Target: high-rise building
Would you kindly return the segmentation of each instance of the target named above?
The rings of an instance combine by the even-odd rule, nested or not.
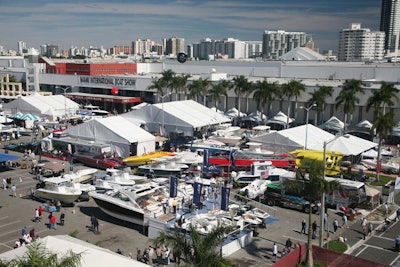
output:
[[[361,23],[351,23],[349,29],[344,29],[340,31],[339,36],[339,43],[338,60],[350,62],[351,61],[361,61],[382,60],[384,57],[384,47],[385,33],[380,31],[372,31],[366,28],[361,28]]]
[[[191,48],[190,55],[195,58],[204,59],[209,59],[207,60],[218,58],[233,59],[237,59],[246,58],[247,54],[246,46],[247,48],[246,42],[236,39],[232,38],[228,38],[221,40],[213,40],[209,38],[205,38],[198,43],[194,43]]]
[[[18,54],[21,55],[25,55],[23,54],[27,52],[27,50],[26,43],[23,41],[19,41],[18,44]]]
[[[175,56],[182,52],[185,52],[184,38],[179,38],[173,37],[169,39],[164,38],[163,40],[164,52],[165,55],[175,55]]]
[[[307,34],[304,32],[287,32],[283,30],[271,31],[265,29],[263,36],[263,58],[271,60],[275,60],[279,59],[279,57],[297,47],[304,47],[306,44],[307,38],[306,40]]]
[[[162,53],[162,50],[160,53],[159,48],[155,42],[150,39],[140,40],[142,39],[137,39],[137,40],[132,42],[132,53],[135,55],[145,55],[153,53],[151,52],[155,52],[159,55],[163,54]]]
[[[381,13],[380,27],[380,31],[382,31],[386,34],[384,47],[385,51],[388,56],[399,56],[398,51],[400,44],[400,36],[399,38],[400,32],[400,0],[382,0]]]

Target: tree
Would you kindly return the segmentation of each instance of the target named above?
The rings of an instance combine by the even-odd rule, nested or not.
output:
[[[188,237],[184,234],[178,231],[170,232],[161,232],[155,241],[155,245],[166,245],[174,247],[182,252],[182,255],[187,265],[199,267],[206,266],[232,266],[229,260],[222,257],[218,249],[219,245],[223,242],[226,233],[227,233],[233,229],[231,227],[221,226],[215,228],[205,236],[200,234],[193,225],[190,225],[190,229],[188,233]],[[194,255],[191,254],[191,246],[194,250]]]
[[[316,197],[321,195],[321,193],[328,193],[337,190],[341,191],[342,187],[340,183],[334,180],[332,181],[328,181],[324,179],[324,165],[317,161],[313,161],[310,166],[308,180],[305,176],[299,169],[297,173],[296,179],[292,180],[288,179],[284,182],[285,191],[294,192],[299,195],[303,196],[311,205],[316,199]],[[307,252],[307,256],[306,261],[308,267],[313,267],[312,244],[312,208],[309,209],[308,229]],[[322,225],[319,227],[323,227]]]
[[[348,114],[352,114],[354,111],[356,106],[360,101],[358,97],[357,98],[357,93],[361,93],[364,94],[364,90],[362,87],[363,83],[359,80],[355,80],[353,79],[351,80],[347,80],[343,85],[343,87],[339,94],[336,98],[335,100],[336,104],[336,111],[343,103],[344,121],[344,132],[346,131],[347,119]]]
[[[262,81],[257,81],[257,82],[254,86],[254,92],[253,97],[256,102],[258,106],[258,109],[261,105],[262,113],[264,113],[264,106],[268,104],[266,113],[268,117],[271,109],[272,102],[277,91],[279,86],[276,82],[270,83],[268,81],[264,80]]]
[[[32,267],[75,267],[82,266],[81,262],[82,258],[82,253],[74,253],[71,249],[64,255],[60,257],[59,253],[54,253],[45,248],[40,242],[34,242],[26,246],[27,252],[22,257],[14,259],[10,261],[0,261],[0,266],[21,267],[27,266]]]
[[[367,101],[367,110],[368,112],[372,106],[374,113],[374,118],[373,127],[379,140],[378,143],[378,149],[377,164],[381,163],[381,148],[383,139],[392,134],[393,128],[397,125],[394,121],[394,113],[389,113],[385,114],[387,105],[389,107],[394,105],[396,103],[393,100],[399,101],[398,92],[400,91],[394,85],[390,83],[382,82],[380,90],[375,90],[372,95]],[[377,167],[376,176],[376,181],[379,181],[379,171]]]
[[[162,75],[161,79],[162,83],[167,90],[167,92],[163,92],[163,96],[165,94],[172,93],[174,90],[174,86],[176,85],[175,80],[176,73],[170,69],[166,70],[161,73]]]
[[[196,101],[198,101],[198,97],[203,97],[203,105],[205,105],[205,98],[207,94],[209,85],[210,85],[210,81],[208,79],[204,79],[200,78],[197,80],[193,80],[191,84],[188,85],[189,93],[189,95],[191,98],[196,97]]]
[[[314,90],[314,92],[308,94],[312,95],[311,96],[310,98],[307,102],[308,105],[316,104],[316,111],[317,113],[315,122],[316,120],[317,126],[319,123],[318,118],[320,118],[319,114],[324,113],[326,106],[326,98],[332,96],[333,92],[333,88],[330,86],[324,86],[318,85],[318,90]],[[322,117],[322,122],[323,120],[323,115]]]
[[[174,85],[173,86],[175,89],[176,94],[177,92],[177,97],[176,97],[178,100],[178,94],[180,93],[184,93],[185,97],[185,101],[187,97],[187,85],[188,79],[192,76],[189,74],[181,74],[180,76],[176,76],[173,82]]]
[[[208,92],[211,100],[214,100],[216,108],[218,108],[222,96],[227,97],[227,87],[221,82],[218,83],[213,85],[212,85],[211,89]],[[223,79],[222,81],[224,81]]]
[[[300,93],[305,91],[305,86],[300,82],[293,80],[292,79],[289,83],[285,84],[282,85],[283,95],[287,97],[288,102],[287,117],[287,121],[286,128],[289,128],[290,109],[291,103],[291,98],[294,96],[297,103],[297,98],[302,94]]]
[[[154,79],[153,81],[152,79],[152,83],[148,88],[148,90],[155,90],[157,95],[163,95],[164,83],[165,82],[161,79]]]
[[[239,117],[238,117],[240,120],[240,114],[241,110],[240,103],[240,98],[245,94],[248,87],[249,87],[249,83],[246,77],[242,75],[241,76],[233,78],[233,85],[234,91],[237,97],[237,102]]]

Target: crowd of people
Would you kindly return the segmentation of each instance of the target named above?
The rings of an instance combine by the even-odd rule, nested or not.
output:
[[[164,247],[158,246],[154,247],[150,245],[150,246],[143,250],[137,249],[137,253],[136,260],[148,264],[153,264],[158,266],[161,265],[168,265],[172,262],[179,266],[181,262],[181,252],[176,246],[171,250],[169,246],[162,246]],[[194,256],[194,250],[192,247],[191,252]]]

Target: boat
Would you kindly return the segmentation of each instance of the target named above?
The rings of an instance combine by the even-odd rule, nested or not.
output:
[[[173,153],[175,162],[177,163],[181,163],[190,165],[195,164],[199,164],[203,163],[203,157],[197,152],[193,152],[189,150],[186,151],[176,152]]]
[[[150,176],[161,177],[159,176],[166,177],[180,175],[184,170],[189,168],[189,165],[177,163],[173,161],[169,161],[165,159],[157,158],[158,159],[153,159],[151,160],[158,161],[157,163],[144,165],[138,167],[138,174],[149,176]]]
[[[74,182],[81,183],[86,183],[93,179],[94,175],[98,170],[99,169],[93,168],[87,168],[79,170],[78,170],[75,172],[70,172],[72,173],[62,175],[63,178],[68,179]]]
[[[387,173],[398,173],[400,169],[400,164],[396,162],[390,161],[384,161],[382,160],[380,168],[381,168],[380,171]],[[370,170],[376,170],[377,168],[377,160],[375,159],[362,159],[361,162],[364,165]]]
[[[258,179],[265,180],[272,182],[277,182],[281,181],[286,177],[290,177],[295,175],[295,173],[284,169],[275,167],[271,161],[255,161],[251,166],[251,171],[246,171],[232,172],[231,175],[233,177],[234,181],[243,184],[249,184]]]
[[[82,194],[82,190],[78,188],[72,183],[69,182],[65,179],[61,177],[53,177],[42,180],[44,181],[41,184],[42,187],[37,188],[33,193],[33,197],[38,199],[45,200],[54,200],[54,199],[58,200],[62,203],[67,204],[71,204],[75,202]]]
[[[298,149],[289,153],[296,156],[296,166],[301,169],[305,169],[306,170],[310,168],[312,162],[316,161],[323,165],[324,154],[324,150],[303,150]],[[325,152],[326,156],[326,163],[325,172],[327,176],[336,176],[341,174],[341,166],[343,155],[341,152],[326,150]]]
[[[267,188],[267,185],[272,182],[270,180],[266,180],[256,179],[246,186],[240,189],[240,193],[246,197],[251,199],[255,199],[260,196],[262,196]]]
[[[102,155],[95,155],[88,153],[77,153],[73,154],[73,159],[77,161],[81,162],[87,166],[105,170],[108,168],[114,168],[114,169],[126,167],[124,163],[118,158],[114,157],[109,157]]]
[[[110,183],[119,184],[117,185],[126,186],[133,185],[139,182],[143,182],[147,180],[147,177],[133,174],[131,170],[128,168],[126,168],[122,170],[118,169],[106,169],[107,174],[104,179]]]
[[[155,183],[149,182],[150,183],[138,184],[126,187],[117,187],[111,190],[97,190],[89,193],[89,194],[101,210],[112,217],[125,221],[140,225],[147,225],[150,217],[155,218],[164,215],[162,204],[170,197],[167,191],[166,193],[166,188]]]
[[[229,146],[233,146],[237,145],[242,141],[242,137],[241,135],[243,131],[242,131],[240,127],[236,126],[230,126],[228,127],[223,129],[219,129],[215,131],[210,135],[208,139],[211,140],[216,140],[225,144]]]
[[[152,163],[152,158],[156,158],[166,156],[171,156],[174,154],[173,153],[165,151],[155,151],[157,152],[152,152],[143,154],[139,156],[140,155],[135,156],[131,156],[123,159],[123,162],[127,164],[128,165],[133,166],[147,164]]]
[[[109,112],[105,110],[102,110],[98,107],[100,106],[90,105],[85,105],[84,107],[84,111],[88,113],[93,116],[108,116],[109,114]]]
[[[264,221],[266,219],[271,215],[267,212],[261,209],[257,208],[254,208],[250,210],[245,213],[246,214],[250,214],[257,217],[258,218]]]

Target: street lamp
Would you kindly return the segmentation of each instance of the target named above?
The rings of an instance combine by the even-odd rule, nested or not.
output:
[[[307,108],[303,106],[300,106],[300,108],[304,109],[306,112],[306,135],[304,148],[305,150],[307,149],[308,137],[308,126],[309,116],[309,112],[312,108],[317,106],[317,104],[315,103],[311,105]]]
[[[164,98],[172,94],[170,93],[166,93],[168,94],[162,95],[154,94],[161,98],[162,102],[162,128],[160,133],[162,137],[163,135],[164,137],[165,129],[165,122],[164,105]]]
[[[320,218],[320,231],[319,246],[322,247],[323,245],[324,224],[325,204],[325,193],[323,190],[321,198]],[[322,177],[323,175],[323,179],[325,179],[326,173],[326,163],[327,145],[330,143],[343,136],[338,136],[333,139],[329,141],[324,141],[323,146],[323,172]],[[344,135],[343,137],[347,138],[351,137],[349,135]]]
[[[72,88],[68,86],[69,87],[65,87],[57,86],[55,87],[58,88],[64,91],[64,115],[65,119],[67,116],[67,112],[66,97],[66,91]]]

